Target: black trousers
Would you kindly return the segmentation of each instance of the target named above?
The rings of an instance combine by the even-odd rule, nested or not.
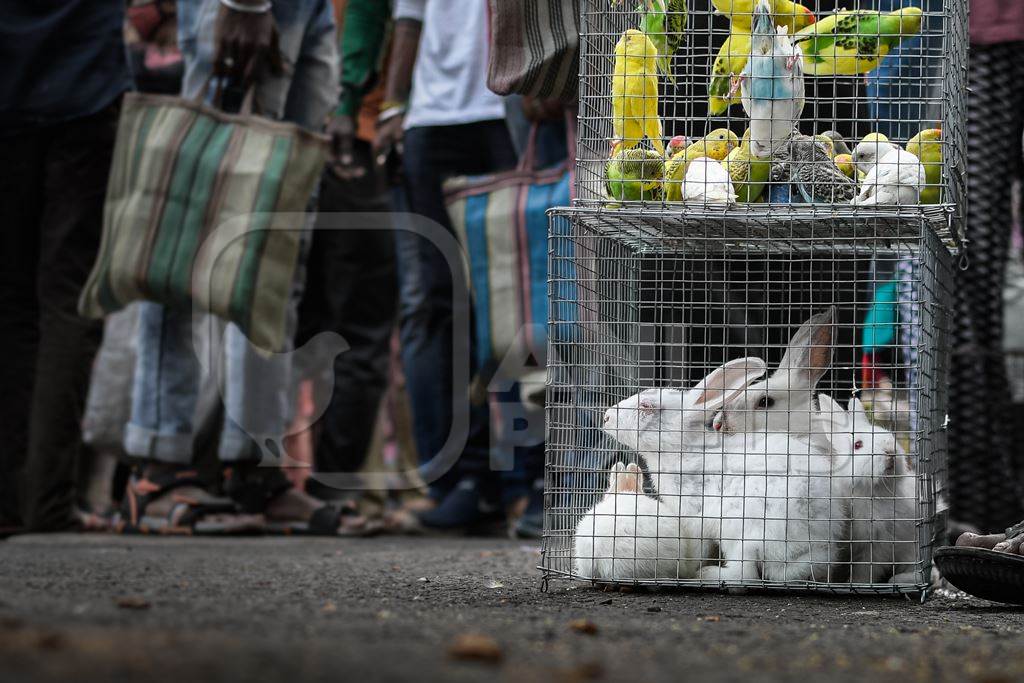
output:
[[[388,189],[371,161],[369,145],[360,141],[354,150],[358,161],[368,172],[363,178],[341,181],[328,168],[320,187],[318,223],[312,238],[307,266],[307,280],[299,310],[297,348],[321,331],[332,331],[342,336],[351,348],[335,358],[332,395],[318,400],[329,400],[328,407],[316,427],[315,472],[354,472],[362,467],[373,432],[379,407],[388,379],[390,341],[397,315],[398,293],[393,230],[387,229],[336,229],[350,224],[343,214],[392,211]],[[318,485],[311,479],[310,488],[315,493]]]
[[[1020,471],[1015,473],[1013,451],[1024,447],[1013,438],[1009,408],[1011,400],[1002,345],[1003,312],[1002,291],[1011,233],[1010,185],[1021,166],[1021,136],[1024,123],[1024,91],[1017,85],[1024,76],[1024,67],[1019,56],[1024,43],[1010,43],[984,46],[972,45],[969,64],[968,149],[969,202],[966,223],[970,268],[956,273],[956,314],[950,370],[949,429],[950,506],[953,518],[976,525],[986,532],[997,532],[1022,519]]]
[[[82,319],[77,313],[77,299],[94,262],[100,239],[104,198],[116,130],[117,108],[114,104],[100,113],[61,124],[33,129],[0,138],[0,357],[0,437],[0,521],[19,521],[19,499],[25,525],[34,530],[57,530],[74,526],[75,474],[81,447],[80,426],[93,358],[102,335],[101,322]]]
[[[441,496],[465,477],[496,481],[490,470],[490,419],[488,406],[470,402],[470,386],[453,386],[453,363],[472,359],[472,338],[453,338],[452,327],[454,305],[452,273],[441,251],[424,237],[403,231],[396,234],[400,283],[400,332],[403,362],[413,419],[413,432],[424,478],[430,483],[432,496]],[[492,173],[512,169],[516,163],[515,151],[504,119],[457,125],[415,127],[405,132],[403,165],[406,194],[411,212],[425,217],[453,232],[443,193],[443,181],[456,175]],[[453,467],[443,468],[448,458],[437,458],[443,451],[453,429],[456,407],[464,403],[468,409],[468,426],[464,445]],[[458,311],[469,316],[471,311]]]

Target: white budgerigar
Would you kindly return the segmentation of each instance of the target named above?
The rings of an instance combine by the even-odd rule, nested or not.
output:
[[[730,205],[736,203],[737,197],[728,172],[722,163],[708,157],[700,157],[691,161],[684,178],[682,192],[682,202],[696,204],[723,204]]]
[[[858,168],[867,168],[867,174],[864,178],[858,194],[850,202],[854,205],[906,205],[919,203],[921,191],[925,183],[925,168],[917,156],[888,142],[869,141],[858,144],[854,151],[854,162]]]
[[[743,108],[750,119],[750,151],[757,158],[769,158],[772,153],[786,146],[804,108],[805,92],[801,49],[794,45],[787,33],[787,27],[775,27],[767,0],[760,0],[755,9],[751,42],[751,55],[743,71],[733,84],[733,91],[739,86]]]

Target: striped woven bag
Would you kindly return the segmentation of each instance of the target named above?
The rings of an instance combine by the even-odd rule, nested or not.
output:
[[[256,347],[275,353],[286,348],[286,314],[300,251],[301,220],[326,160],[327,138],[292,124],[251,115],[251,92],[240,114],[228,114],[195,100],[131,92],[124,98],[104,210],[103,234],[99,255],[78,304],[81,314],[99,319],[135,300],[147,300],[213,314],[238,325]]]
[[[556,98],[568,103],[575,102],[578,96],[579,70],[579,29],[580,7],[579,0],[489,0],[489,43],[488,88],[501,95],[517,93],[542,99]]]
[[[578,309],[569,221],[555,217],[549,224],[548,209],[570,204],[575,154],[571,143],[568,161],[540,171],[533,168],[536,127],[517,170],[490,175],[453,178],[445,182],[447,209],[457,237],[464,249],[466,270],[473,300],[474,347],[478,372],[489,377],[500,369],[506,373],[520,373],[509,378],[519,379],[530,370],[518,361],[531,357],[541,365],[546,363],[548,335],[554,344],[567,342],[577,328]],[[570,142],[576,134],[570,125]]]

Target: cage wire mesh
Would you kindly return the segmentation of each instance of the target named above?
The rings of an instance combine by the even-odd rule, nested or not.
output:
[[[902,214],[952,225],[959,217],[965,190],[966,1],[962,0],[809,0],[803,5],[786,0],[765,0],[761,20],[757,0],[583,0],[581,10],[581,53],[577,196],[580,203],[639,202],[648,207],[678,208],[677,202],[757,211],[770,204],[774,213],[806,211],[808,206],[826,204],[843,213],[855,203],[899,204]]]
[[[929,229],[883,239],[876,234],[895,232],[880,218],[793,222],[789,236],[744,237],[714,221],[679,229],[666,218],[639,211],[608,212],[578,208],[555,211],[551,250],[551,304],[545,518],[542,564],[545,576],[666,585],[782,587],[839,591],[914,592],[926,590],[945,474],[945,383],[952,253]],[[700,403],[703,389],[734,388]],[[713,379],[724,367],[733,377]]]
[[[786,0],[582,0],[577,192],[573,207],[551,211],[545,524],[541,568],[545,575],[602,582],[714,587],[733,586],[857,592],[928,592],[932,545],[944,526],[946,387],[951,284],[966,197],[965,158],[966,2],[961,0],[810,2],[805,7]],[[791,89],[793,79],[802,81],[802,103]]]

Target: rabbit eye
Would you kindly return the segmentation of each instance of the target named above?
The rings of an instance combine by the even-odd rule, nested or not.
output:
[[[854,448],[855,450],[859,450],[863,448],[864,444],[863,440],[857,439],[854,443]]]
[[[762,409],[766,409],[770,408],[775,404],[775,400],[769,396],[762,396],[757,403],[755,407]]]

